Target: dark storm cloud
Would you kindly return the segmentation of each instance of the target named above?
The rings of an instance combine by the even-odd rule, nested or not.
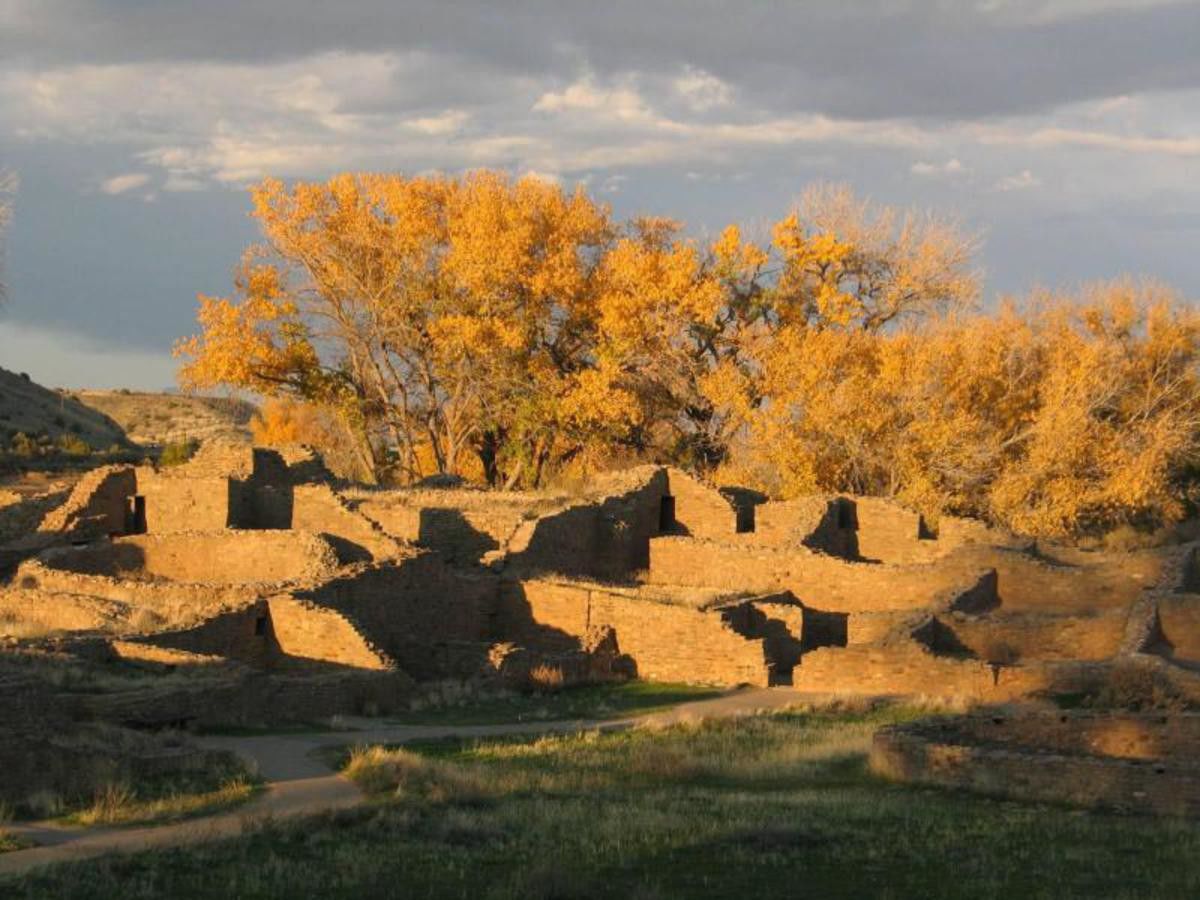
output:
[[[1094,11],[1059,17],[1001,15],[969,3],[737,3],[612,0],[608,2],[367,2],[353,4],[288,0],[209,0],[197,2],[30,0],[0,36],[0,58],[36,65],[146,61],[280,61],[324,51],[423,51],[459,59],[465,80],[490,69],[534,77],[570,79],[583,66],[603,77],[627,71],[671,72],[688,63],[718,75],[759,106],[787,109],[802,108],[838,116],[968,118],[1039,111],[1065,103],[1129,93],[1200,86],[1200,4],[1099,5]]]

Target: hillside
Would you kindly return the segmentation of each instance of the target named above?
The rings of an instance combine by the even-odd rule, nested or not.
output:
[[[71,393],[52,390],[40,385],[23,375],[0,368],[0,442],[6,447],[16,434],[45,435],[52,440],[73,436],[85,441],[91,448],[103,450],[115,445],[124,445],[128,442],[123,428],[102,410],[79,402]]]
[[[237,441],[250,440],[249,422],[257,408],[247,401],[230,398],[126,391],[82,390],[74,393],[82,403],[118,424],[132,442],[144,446],[161,446],[186,439]]]

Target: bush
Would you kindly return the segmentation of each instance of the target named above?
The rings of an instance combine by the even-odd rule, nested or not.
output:
[[[13,438],[10,445],[12,453],[18,456],[30,458],[39,455],[40,449],[38,443],[31,437],[23,432],[18,432]]]
[[[163,467],[169,467],[181,465],[189,461],[199,448],[199,441],[193,438],[184,441],[171,443],[164,447],[159,459],[159,465]]]
[[[74,435],[68,434],[60,437],[56,442],[58,448],[69,455],[76,456],[83,456],[91,453],[91,448],[85,441]]]

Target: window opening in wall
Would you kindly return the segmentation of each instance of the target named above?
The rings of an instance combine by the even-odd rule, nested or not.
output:
[[[256,618],[255,625],[255,635],[259,636],[263,636],[267,634],[268,617],[264,615],[261,615]]]
[[[675,497],[667,495],[660,498],[659,523],[659,533],[667,533],[673,531],[676,525],[675,510]]]
[[[746,504],[737,507],[736,529],[737,533],[754,533],[756,524],[755,519],[756,507],[752,504]]]
[[[132,507],[130,511],[130,521],[128,531],[133,534],[143,534],[147,532],[146,511],[146,498],[141,495],[137,495],[132,498]]]

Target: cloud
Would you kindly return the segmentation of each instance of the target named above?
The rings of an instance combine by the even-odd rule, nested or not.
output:
[[[934,163],[923,161],[917,161],[910,166],[910,171],[914,174],[925,177],[952,176],[960,175],[971,171],[964,166],[958,158],[954,157],[943,163]]]
[[[732,102],[733,90],[730,85],[713,75],[700,69],[688,66],[683,74],[674,80],[673,84],[677,93],[681,95],[689,107],[696,111],[704,111],[715,107],[726,106]]]
[[[1145,154],[1189,157],[1200,156],[1200,137],[1167,137],[1131,134],[1119,134],[1101,131],[1059,127],[1044,127],[1025,132],[1018,132],[1004,129],[988,128],[979,130],[978,139],[985,144],[1007,144],[1038,148],[1086,147],[1132,154]]]
[[[460,130],[469,119],[468,114],[460,110],[448,110],[436,115],[407,119],[404,123],[407,127],[423,134],[433,136],[442,136],[452,134]]]
[[[1002,192],[1017,191],[1039,186],[1042,182],[1028,169],[1023,169],[1018,173],[1003,178],[994,185],[995,189]]]
[[[631,86],[608,88],[598,87],[589,77],[575,82],[560,92],[551,91],[543,93],[532,106],[534,111],[549,113],[564,113],[581,112],[601,118],[629,121],[644,121],[650,117],[650,112],[639,93]]]
[[[150,175],[143,173],[128,173],[108,178],[101,182],[100,189],[104,194],[117,195],[136,189],[145,185],[150,181]]]

